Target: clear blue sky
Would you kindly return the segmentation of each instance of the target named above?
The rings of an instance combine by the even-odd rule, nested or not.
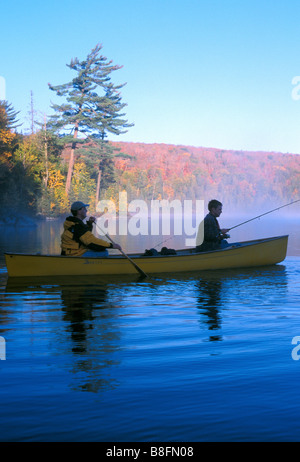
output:
[[[300,95],[291,79],[300,76],[300,0],[85,0],[53,0],[49,2],[17,0],[1,4],[0,53],[0,86],[5,78],[5,97],[21,114],[24,132],[30,125],[25,120],[30,107],[30,92],[33,92],[35,110],[49,115],[51,99],[56,101],[54,93],[49,90],[47,83],[58,85],[69,81],[75,76],[66,66],[74,56],[82,61],[97,43],[103,43],[103,54],[124,68],[112,74],[114,83],[128,83],[122,90],[123,101],[127,103],[127,119],[136,125],[117,139],[123,141],[178,144],[233,149],[274,151],[300,153],[300,99],[292,98],[292,91]]]

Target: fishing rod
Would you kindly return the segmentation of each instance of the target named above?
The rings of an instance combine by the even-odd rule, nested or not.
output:
[[[174,236],[171,236],[167,238],[161,242],[157,244],[154,248],[154,249],[158,247],[166,242],[172,238]]]
[[[249,222],[259,218],[263,216],[278,210],[282,208],[286,207],[295,203],[300,202],[300,199],[297,200],[281,206],[274,209],[264,213],[260,215],[250,219],[246,221],[234,226],[228,229],[231,230]]]

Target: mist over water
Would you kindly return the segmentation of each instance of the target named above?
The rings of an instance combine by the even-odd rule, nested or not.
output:
[[[272,217],[272,214],[256,219],[239,227],[230,231],[231,239],[228,241],[240,241],[285,235],[289,235],[289,239],[287,255],[292,256],[300,256],[300,237],[299,233],[300,227],[300,214],[293,216],[286,214],[282,214],[275,212]],[[253,218],[253,216],[246,215],[230,216],[221,215],[220,222],[222,219],[222,226],[227,227],[227,223],[231,227]]]
[[[2,260],[4,252],[40,253],[51,254],[60,254],[60,238],[63,228],[63,219],[33,222],[30,227],[7,226],[3,227],[0,242],[0,250],[2,254]],[[300,256],[300,213],[295,214],[279,211],[277,211],[244,224],[230,231],[230,238],[228,242],[238,242],[289,234],[288,250],[287,255],[292,256]],[[181,249],[186,247],[186,240],[192,236],[184,234],[184,224],[182,224],[182,235],[174,235],[174,223],[171,216],[170,231],[168,235],[162,234],[162,226],[160,226],[160,235],[137,235],[133,236],[129,234],[126,236],[111,235],[113,239],[121,244],[124,251],[129,253],[142,252],[150,248],[155,248],[158,250],[165,246],[169,248]],[[228,213],[224,210],[218,220],[221,228],[230,228],[253,218],[258,215],[245,213]],[[193,217],[193,226],[196,230],[198,226],[196,217]],[[102,238],[97,229],[94,226],[94,231],[95,235]],[[151,220],[149,216],[148,223],[149,234],[151,231]],[[113,253],[118,253],[118,251],[109,251]],[[132,217],[128,217],[128,222],[130,221]]]

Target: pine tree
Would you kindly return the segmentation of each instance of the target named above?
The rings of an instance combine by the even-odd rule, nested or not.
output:
[[[0,129],[11,130],[16,128],[20,126],[22,124],[18,124],[18,120],[16,118],[19,113],[19,111],[15,111],[11,104],[4,100],[0,100]]]
[[[68,67],[77,73],[76,77],[70,82],[62,85],[54,86],[49,84],[49,88],[59,96],[65,97],[66,101],[63,105],[52,104],[52,108],[56,113],[50,117],[50,127],[63,135],[66,143],[71,143],[71,150],[66,187],[67,194],[70,189],[75,159],[75,151],[83,144],[90,143],[95,147],[99,147],[99,152],[103,152],[104,142],[109,133],[116,135],[127,132],[127,128],[133,125],[123,118],[125,114],[121,112],[127,104],[121,102],[120,89],[126,84],[114,85],[111,81],[110,74],[123,66],[114,65],[100,54],[103,45],[98,44],[89,54],[85,60],[80,62],[78,58],[72,59]]]
[[[95,210],[100,198],[100,184],[103,189],[107,189],[112,183],[115,183],[115,172],[113,160],[115,157],[128,158],[132,158],[132,156],[122,152],[120,149],[114,146],[106,140],[102,139],[96,143],[94,139],[91,143],[86,143],[82,148],[78,149],[78,153],[83,159],[86,164],[90,169],[92,173],[91,176],[96,179]]]

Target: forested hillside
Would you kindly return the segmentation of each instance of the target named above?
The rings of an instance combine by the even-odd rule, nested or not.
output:
[[[300,196],[300,155],[268,152],[253,152],[233,151],[208,148],[159,144],[127,143],[113,143],[123,152],[130,155],[131,159],[115,158],[115,165],[120,189],[124,188],[132,198],[138,197],[150,200],[156,198],[202,199],[207,200],[217,197],[231,206],[271,202],[282,203],[296,199]]]
[[[9,212],[4,215],[30,213],[34,215],[55,217],[69,212],[70,204],[78,199],[90,204],[90,211],[94,213],[100,199],[112,199],[118,205],[119,192],[125,190],[128,195],[128,200],[141,199],[149,201],[153,199],[186,199],[191,200],[204,199],[206,203],[213,198],[218,198],[230,209],[254,208],[268,204],[281,205],[300,198],[300,155],[268,152],[248,152],[223,150],[211,148],[157,144],[114,142],[107,142],[98,148],[91,143],[83,143],[73,151],[73,171],[70,186],[66,189],[68,169],[72,147],[61,138],[44,127],[39,131],[30,135],[18,134],[14,127],[16,113],[10,105],[0,102],[0,200]]]

